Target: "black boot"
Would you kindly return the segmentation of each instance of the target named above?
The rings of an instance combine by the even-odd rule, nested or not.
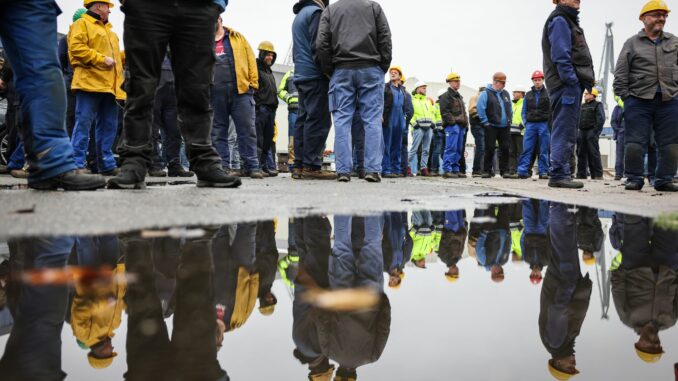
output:
[[[549,182],[548,186],[553,188],[574,189],[580,189],[584,187],[584,184],[581,182],[570,180],[555,180],[551,179]]]
[[[106,187],[106,180],[101,175],[95,175],[79,174],[74,171],[69,171],[48,179],[40,181],[32,182],[29,181],[28,186],[29,188],[39,190],[52,190],[63,189],[66,191],[91,191]]]
[[[171,177],[192,177],[195,175],[194,172],[185,170],[183,166],[179,165],[168,168],[168,176]]]
[[[672,183],[668,183],[661,186],[654,188],[659,192],[678,192],[678,184]]]
[[[203,188],[203,187],[212,188],[236,188],[240,186],[241,182],[240,178],[228,176],[224,170],[220,168],[214,168],[202,174],[198,174],[198,179],[197,186]]]
[[[108,189],[122,189],[126,190],[141,189],[146,189],[146,185],[143,177],[139,177],[136,172],[129,170],[125,170],[123,169],[118,176],[109,179],[108,184]]]

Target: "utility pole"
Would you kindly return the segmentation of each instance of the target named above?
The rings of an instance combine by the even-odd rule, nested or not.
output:
[[[612,31],[613,23],[611,22],[606,23],[606,33],[601,61],[599,74],[598,85],[600,87],[602,95],[602,102],[605,108],[606,114],[609,114],[609,106],[607,102],[608,98],[608,89],[610,89],[610,74],[613,74],[615,65],[614,42],[614,36]]]
[[[293,61],[293,45],[291,44],[288,49],[285,59],[283,62],[284,65],[289,66],[293,66],[294,62]]]

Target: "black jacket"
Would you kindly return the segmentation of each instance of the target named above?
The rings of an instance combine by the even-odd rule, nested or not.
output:
[[[324,74],[330,76],[336,68],[364,68],[378,65],[385,73],[388,69],[392,59],[392,44],[390,28],[386,17],[380,5],[370,0],[341,0],[329,6],[322,14],[316,43],[318,59],[322,70]]]
[[[277,89],[276,81],[273,73],[271,67],[266,64],[260,57],[257,62],[259,77],[259,89],[256,91],[254,96],[257,107],[263,106],[267,106],[275,110],[278,106]]]
[[[458,125],[463,128],[467,128],[469,123],[463,98],[461,94],[449,87],[446,93],[445,93],[439,98],[441,115],[443,120],[443,126],[449,126]]]

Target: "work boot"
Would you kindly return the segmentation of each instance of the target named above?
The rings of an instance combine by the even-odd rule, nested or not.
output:
[[[365,179],[367,182],[374,183],[380,183],[381,181],[381,177],[379,173],[372,172],[366,174]]]
[[[408,167],[404,177],[414,177],[414,175],[411,169],[411,168]]]
[[[27,171],[23,169],[13,169],[15,170],[10,170],[10,175],[15,178],[21,179],[25,179],[28,178],[28,174],[29,175]]]
[[[183,166],[179,165],[175,166],[173,166],[168,168],[168,176],[171,177],[181,177],[183,178],[192,177],[196,174],[195,173],[191,171],[187,171]]]
[[[123,189],[127,190],[140,189],[146,189],[146,185],[143,177],[139,178],[134,171],[126,170],[123,169],[118,175],[108,180],[108,189]]]
[[[661,192],[678,192],[678,184],[672,183],[668,183],[661,186],[655,188],[656,191]]]
[[[302,169],[300,168],[294,168],[292,171],[292,179],[296,180],[300,180],[303,179],[302,173]]]
[[[107,171],[101,172],[101,175],[104,176],[108,177],[117,176],[120,172],[119,168],[114,168],[114,169]]]
[[[621,181],[622,179],[622,177],[620,176],[615,176],[614,180],[617,181]]]
[[[101,175],[91,175],[79,174],[74,171],[69,171],[45,180],[27,183],[29,188],[39,190],[52,190],[63,189],[66,191],[92,191],[106,187],[106,180]]]
[[[351,181],[351,176],[348,174],[339,174],[337,178],[338,183],[339,182],[342,182],[346,183]]]
[[[493,177],[489,172],[484,172],[481,176],[481,178],[485,179],[489,179]]]
[[[362,170],[358,171],[358,178],[361,179],[365,179],[366,175],[366,171],[365,170]]]
[[[523,179],[528,179],[532,176],[528,176],[527,174],[519,174],[518,178],[519,176],[519,178],[525,180]]]
[[[442,177],[445,179],[455,179],[459,177],[458,174],[459,173],[445,172]]]
[[[232,177],[242,177],[243,173],[242,174],[242,170],[238,169],[228,169],[227,172],[228,175]],[[190,173],[192,173],[191,171]]]
[[[254,170],[249,173],[249,177],[252,179],[260,180],[264,178],[265,176],[264,172],[261,170]]]
[[[91,170],[90,170],[86,168],[80,168],[82,169],[77,169],[75,170],[77,174],[92,174]]]
[[[197,187],[202,188],[236,188],[240,186],[241,182],[240,178],[228,176],[226,172],[221,168],[214,168],[203,174],[198,174],[198,178]]]
[[[148,176],[153,177],[167,177],[167,172],[166,172],[162,169],[149,169],[148,172]]]
[[[458,175],[459,178],[466,178],[468,177],[466,173],[460,172]]]
[[[513,174],[509,173],[511,174],[506,174],[502,176],[502,178],[507,179],[518,179],[519,177],[518,175],[514,174]]]
[[[539,179],[542,180],[549,180],[550,178],[551,177],[547,174],[543,174],[545,175],[539,175]]]
[[[429,177],[429,172],[428,168],[423,168],[421,171],[421,176],[425,177]]]
[[[584,187],[584,184],[580,182],[571,180],[555,180],[551,179],[548,184],[548,186],[553,188],[574,189],[580,189]]]
[[[382,177],[386,179],[391,179],[396,178],[399,176],[395,174],[384,174]]]
[[[638,191],[642,190],[644,184],[639,184],[641,183],[627,181],[627,182],[625,185],[625,190],[630,191]]]
[[[603,181],[604,179],[604,177],[600,176],[595,176],[597,177],[593,177],[592,180],[597,181]]]
[[[302,178],[305,180],[337,180],[337,174],[333,172],[325,171],[320,169],[316,169],[304,168],[302,171]]]
[[[9,174],[10,170],[4,165],[0,165],[0,174],[3,175]]]
[[[280,173],[276,170],[267,169],[263,170],[268,176],[269,177],[277,177],[279,174]]]

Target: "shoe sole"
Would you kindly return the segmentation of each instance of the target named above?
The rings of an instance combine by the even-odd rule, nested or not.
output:
[[[565,186],[558,184],[553,184],[549,183],[548,186],[552,188],[567,189],[582,189],[584,188],[583,184],[582,186],[571,187],[569,186]]]
[[[143,190],[147,189],[146,187],[146,183],[144,182],[140,182],[132,184],[119,184],[121,183],[113,182],[109,181],[107,185],[107,189],[116,190]]]
[[[209,181],[202,180],[198,180],[197,185],[198,188],[236,188],[242,185],[242,183],[240,179],[236,179],[236,180],[226,183],[220,183]]]

